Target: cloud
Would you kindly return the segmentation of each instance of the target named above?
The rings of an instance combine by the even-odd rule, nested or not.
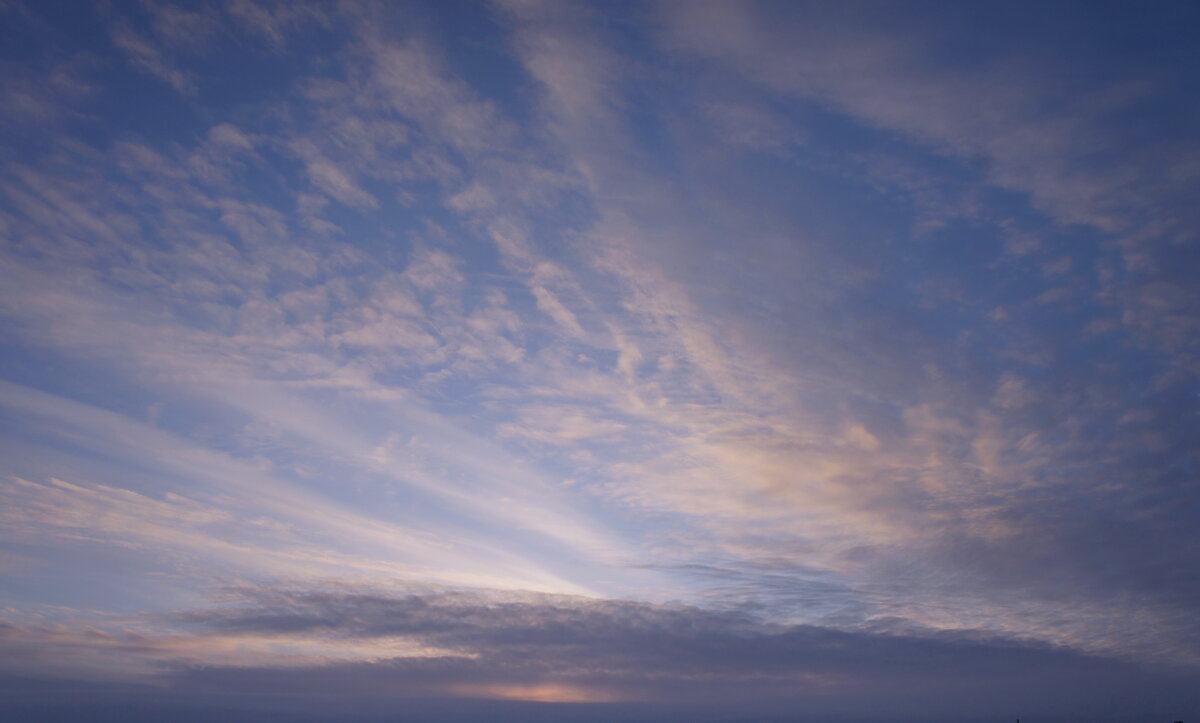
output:
[[[9,62],[4,65],[3,79],[0,83],[0,97],[3,103],[0,120],[8,131],[14,133],[30,133],[37,127],[43,128],[79,118],[79,106],[87,100],[95,89],[88,79],[88,73],[93,65],[85,55],[72,58],[61,59],[36,67],[30,63],[19,65]]]
[[[972,76],[925,61],[926,47],[912,34],[881,33],[835,12],[804,23],[804,12],[782,11],[780,22],[764,22],[767,10],[758,6],[663,7],[670,35],[664,52],[687,63],[687,52],[715,61],[690,67],[660,104],[657,129],[676,143],[665,161],[632,129],[620,104],[650,82],[638,74],[609,72],[628,61],[585,12],[531,10],[514,4],[515,46],[530,76],[540,80],[542,104],[555,139],[576,168],[584,168],[598,221],[587,232],[588,254],[570,267],[581,279],[580,265],[600,273],[586,278],[592,299],[622,334],[637,333],[643,356],[663,360],[659,376],[646,369],[636,386],[589,376],[589,402],[636,420],[637,437],[647,442],[622,447],[618,461],[589,471],[600,488],[626,504],[659,513],[681,513],[705,533],[690,536],[675,530],[708,555],[741,553],[743,564],[794,555],[792,560],[842,577],[870,601],[888,599],[912,619],[954,628],[969,619],[1077,644],[1157,651],[1170,640],[1189,639],[1170,603],[1156,611],[1147,637],[1135,644],[1117,622],[1132,609],[1111,599],[1071,622],[1056,610],[1061,599],[1119,584],[1098,560],[1123,559],[1118,543],[1088,520],[1101,508],[1120,517],[1117,489],[1132,489],[1147,482],[1090,444],[1110,421],[1101,400],[1082,391],[1094,369],[1073,356],[1063,331],[1072,319],[1040,324],[1027,311],[1023,337],[999,329],[1006,351],[1024,361],[984,372],[997,349],[970,321],[976,301],[991,291],[952,287],[996,267],[990,250],[947,274],[921,272],[928,285],[914,293],[894,270],[924,252],[915,240],[887,244],[862,239],[891,232],[868,224],[814,226],[837,241],[807,233],[806,219],[789,208],[807,195],[844,202],[803,181],[811,166],[767,180],[744,157],[686,143],[697,136],[720,147],[720,138],[672,116],[680,87],[694,84],[696,98],[732,85],[777,107],[796,97],[814,100],[871,128],[900,131],[920,149],[932,145],[960,157],[985,154],[995,165],[980,169],[987,183],[1030,190],[1043,209],[1109,232],[1125,210],[1109,203],[1125,169],[1094,177],[1075,175],[1081,139],[1110,137],[1109,110],[1142,102],[1141,89],[1128,85],[1081,95],[1061,118],[1038,114],[1039,98],[1056,91],[1056,79],[1024,84],[1020,60],[1001,58]],[[493,235],[504,252],[528,262],[537,255],[529,240],[510,231]],[[916,179],[937,178],[925,156],[914,178],[889,177],[887,189],[915,188]],[[1090,280],[1044,289],[1064,302],[1076,293],[1092,293]],[[1095,502],[1073,508],[1054,490],[1089,490]],[[928,249],[930,268],[959,251],[949,242]],[[978,225],[979,200],[956,201],[967,208],[950,210]],[[674,158],[719,158],[672,175]],[[726,74],[740,73],[767,88],[759,97]],[[563,365],[560,394],[585,388]],[[1088,539],[1107,552],[1079,557],[1076,540]],[[618,288],[619,315],[594,291]],[[933,575],[932,595],[903,578]],[[1028,274],[1043,279],[1040,266],[1012,269],[1012,283]],[[1174,515],[1145,511],[1161,526],[1175,528]],[[931,200],[949,182],[921,180]],[[844,183],[842,171],[818,176],[827,184]],[[686,185],[697,201],[674,196],[670,189]],[[1191,499],[1177,483],[1166,493],[1175,499]],[[807,163],[844,163],[835,153]],[[889,592],[878,598],[864,592],[875,584]],[[979,324],[996,307],[979,305]],[[718,178],[709,191],[696,178]],[[1005,588],[1020,587],[1021,604]]]
[[[225,8],[232,20],[241,27],[260,37],[267,39],[274,47],[279,48],[285,44],[289,35],[295,36],[308,25],[329,25],[331,21],[329,10],[320,3],[278,2],[264,2],[252,0],[232,0],[225,4]]]
[[[467,584],[504,585],[505,575],[515,588],[577,591],[579,587],[517,553],[477,546],[451,521],[448,538],[415,521],[403,527],[356,511],[241,459],[190,444],[168,433],[86,405],[6,384],[3,390],[3,404],[32,421],[49,422],[50,438],[66,439],[81,452],[128,459],[162,474],[152,479],[156,488],[192,489],[191,494],[169,494],[162,500],[114,486],[16,480],[6,487],[14,510],[11,524],[51,546],[64,539],[132,543],[152,560],[157,553],[200,555],[194,574],[204,578],[235,569],[262,575],[330,574],[439,579]],[[588,543],[588,530],[571,530],[547,509],[533,528]],[[73,455],[62,451],[30,457],[33,471]],[[539,512],[510,502],[508,513],[532,521]],[[206,511],[203,521],[187,517],[188,510]]]
[[[1173,700],[1187,700],[1182,680],[1028,641],[926,631],[899,633],[846,632],[816,627],[767,624],[740,613],[707,611],[691,607],[459,589],[414,589],[401,596],[352,589],[253,588],[232,589],[224,607],[175,614],[169,619],[192,635],[140,636],[106,648],[117,656],[147,656],[166,666],[160,678],[175,695],[199,690],[222,696],[239,691],[261,695],[306,688],[319,697],[332,693],[399,699],[417,696],[506,698],[569,702],[635,700],[685,703],[703,700],[768,713],[783,700],[816,712],[860,715],[873,707],[932,694],[939,703],[921,707],[936,716],[961,714],[1021,692],[1025,706],[1041,706],[1057,688],[1056,711],[1076,710],[1095,694],[1094,685],[1143,685]],[[329,650],[384,649],[384,641],[409,641],[421,654],[385,657],[369,662],[326,661],[318,665],[283,667],[269,654],[255,660],[255,641],[322,640]],[[219,644],[245,658],[237,669],[222,664]],[[9,648],[25,634],[10,625],[4,637]],[[976,686],[984,679],[992,684],[984,699]]]
[[[164,56],[162,52],[148,39],[126,24],[117,24],[112,31],[112,38],[114,43],[136,68],[156,77],[166,83],[178,93],[189,94],[196,92],[196,81],[190,74],[182,70]]]
[[[811,700],[861,689],[949,684],[1016,691],[1056,665],[1103,685],[1144,660],[1191,666],[1197,659],[1194,511],[1195,323],[1189,136],[1175,131],[1150,142],[1137,114],[1181,88],[1031,40],[1036,53],[960,31],[999,10],[964,9],[931,16],[873,7],[886,21],[810,5],[649,5],[617,20],[596,6],[503,2],[461,34],[439,9],[231,3],[211,12],[164,5],[136,12],[114,7],[111,29],[130,62],[188,94],[177,124],[155,130],[104,110],[124,76],[85,64],[32,64],[5,88],[30,118],[57,116],[68,137],[21,149],[0,175],[0,312],[12,358],[0,396],[15,429],[4,437],[11,542],[32,541],[21,561],[68,579],[101,558],[172,578],[193,592],[223,574],[355,577],[593,594],[606,600],[290,593],[242,602],[282,626],[289,610],[326,621],[302,632],[260,630],[244,659],[264,655],[253,681],[278,691],[300,682],[415,695],[423,680],[445,695],[581,701],[763,695],[783,700],[792,683]],[[172,643],[145,655],[157,671],[183,660],[176,684],[236,688],[238,657],[175,654]],[[407,616],[420,643],[457,651],[451,660],[362,661],[380,629]],[[202,82],[229,42],[254,93],[226,102]],[[84,98],[103,100],[87,133],[61,123]],[[32,624],[18,638],[59,650],[55,632]],[[335,665],[319,649],[352,640],[365,646]],[[203,627],[186,635],[210,636],[214,651],[243,633]],[[288,644],[308,651],[286,664],[266,651]],[[674,599],[714,606],[712,610],[651,604]],[[82,634],[77,647],[124,647]],[[225,610],[207,623],[247,624]],[[1015,679],[986,661],[1012,662]],[[179,593],[166,583],[147,599]]]
[[[374,208],[378,206],[378,201],[360,186],[348,172],[323,157],[310,144],[302,144],[298,149],[299,154],[306,158],[306,171],[314,186],[341,202],[351,206],[362,208]]]
[[[750,4],[707,3],[682,11],[667,4],[661,6],[664,32],[660,38],[668,53],[708,60],[771,93],[812,103],[871,128],[897,133],[911,142],[947,154],[973,172],[956,174],[956,182],[979,173],[989,184],[1030,194],[1036,207],[1061,222],[1083,224],[1121,239],[1123,262],[1132,274],[1123,281],[1130,297],[1121,302],[1145,342],[1181,351],[1180,323],[1198,301],[1160,269],[1143,275],[1147,258],[1159,257],[1182,236],[1180,193],[1193,184],[1192,137],[1160,125],[1175,112],[1157,113],[1166,106],[1188,115],[1196,109],[1180,90],[1191,82],[1178,74],[1150,72],[1140,61],[1119,62],[1094,32],[1095,26],[1030,9],[1011,15],[978,8],[949,13],[895,12],[886,32],[862,19],[870,13],[766,2]],[[978,23],[1014,22],[1030,29],[1029,43],[979,43],[967,53],[971,62],[938,62],[956,38],[969,37]],[[1140,17],[1138,33],[1169,54],[1180,40],[1165,28],[1188,22],[1174,8]],[[1137,313],[1137,298],[1153,297],[1167,286],[1173,287],[1172,321],[1156,322]],[[1194,356],[1193,351],[1176,354],[1177,364]],[[879,153],[871,154],[870,163],[879,165]]]

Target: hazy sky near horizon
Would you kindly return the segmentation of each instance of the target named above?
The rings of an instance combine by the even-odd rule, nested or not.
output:
[[[174,716],[459,720],[715,720],[746,716],[887,719],[1186,716],[1200,711],[1200,202],[1200,7],[1193,3],[413,2],[0,2],[0,708],[55,721]]]

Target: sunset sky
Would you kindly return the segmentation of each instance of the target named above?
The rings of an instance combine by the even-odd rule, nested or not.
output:
[[[1193,721],[1200,717],[1200,7],[1195,2],[777,2],[85,2],[0,0],[0,718],[25,721],[1075,721]]]

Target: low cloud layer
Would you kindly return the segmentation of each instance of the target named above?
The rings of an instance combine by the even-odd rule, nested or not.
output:
[[[401,594],[328,585],[324,588],[239,588],[224,592],[221,607],[172,614],[155,622],[182,631],[170,636],[58,632],[59,656],[72,646],[143,658],[161,698],[207,694],[267,699],[305,694],[323,706],[348,697],[368,700],[366,711],[391,702],[465,698],[537,701],[578,706],[580,715],[602,703],[617,715],[628,709],[645,715],[656,705],[713,706],[707,713],[688,713],[711,721],[749,704],[759,711],[803,710],[806,715],[866,716],[884,707],[908,711],[903,715],[972,716],[999,709],[1036,710],[1047,717],[1083,707],[1111,706],[1109,714],[1139,713],[1122,700],[1136,690],[1160,708],[1187,701],[1188,676],[1165,669],[1155,672],[1030,640],[1000,638],[978,631],[950,632],[880,624],[873,630],[848,631],[808,625],[780,625],[740,611],[717,612],[688,606],[460,589],[413,589]],[[251,666],[199,663],[189,657],[204,648],[231,650],[259,648],[267,640],[280,656],[275,665],[262,660]],[[7,655],[46,634],[10,626],[2,632]],[[335,658],[304,661],[302,651],[322,649]]]

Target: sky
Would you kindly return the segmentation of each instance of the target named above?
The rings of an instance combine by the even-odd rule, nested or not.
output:
[[[368,2],[32,2],[0,0],[0,715],[28,721],[1178,721],[1200,717],[1200,135],[1200,5],[1183,2]]]

